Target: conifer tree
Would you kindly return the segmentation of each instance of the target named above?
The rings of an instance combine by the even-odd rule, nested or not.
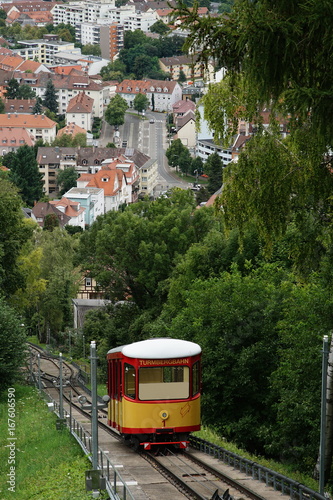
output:
[[[47,82],[46,90],[44,96],[43,105],[48,108],[51,112],[58,114],[58,102],[56,93],[54,85],[51,79]]]

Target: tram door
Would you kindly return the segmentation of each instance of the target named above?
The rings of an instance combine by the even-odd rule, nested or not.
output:
[[[114,378],[115,384],[114,407],[114,415],[117,429],[119,429],[122,425],[121,397],[122,395],[121,364],[121,360],[117,359],[114,363]]]

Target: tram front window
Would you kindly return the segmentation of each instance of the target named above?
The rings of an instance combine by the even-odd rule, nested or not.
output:
[[[135,399],[135,367],[129,364],[125,363],[125,386],[124,391],[125,395],[132,399]]]
[[[139,399],[144,401],[147,400],[159,400],[182,399],[187,399],[189,396],[189,367],[185,366],[163,366],[159,367],[155,367],[139,368]]]

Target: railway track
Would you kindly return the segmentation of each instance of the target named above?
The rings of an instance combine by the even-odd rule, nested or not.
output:
[[[191,448],[188,452],[163,448],[150,452],[142,452],[136,455],[138,460],[142,459],[147,466],[139,466],[148,470],[144,473],[150,476],[149,467],[163,476],[164,480],[169,482],[177,489],[175,493],[168,496],[158,497],[164,500],[186,498],[204,500],[269,500],[281,497],[281,493],[272,490],[272,495],[268,492],[263,495],[255,490],[262,492],[262,488],[253,487],[254,482],[250,481],[251,487],[244,485],[244,479],[241,483],[220,469],[220,460],[214,460],[214,466],[208,456]],[[90,395],[76,384],[78,373],[68,362],[63,361],[63,375],[68,384],[64,385],[63,394],[64,407],[68,416],[69,408],[82,415],[84,423],[90,422],[91,416],[90,411],[84,410],[78,400],[79,395],[85,395],[88,405],[91,400]],[[37,352],[40,356],[40,363],[43,367],[41,375],[43,382],[43,390],[47,391],[54,400],[59,400],[59,386],[53,382],[59,380],[59,362],[37,347],[33,346],[34,353],[33,368],[37,366]],[[104,443],[117,442],[122,441],[121,437],[106,424],[107,418],[107,411],[103,409],[98,409],[98,416],[99,428],[111,437],[104,438]],[[135,476],[136,472],[130,471],[134,452],[124,444],[118,444],[123,449],[122,456],[128,453],[132,454],[128,461],[129,465],[124,462],[128,474]],[[156,498],[149,495],[141,498]],[[110,449],[110,453],[114,451],[114,445]],[[140,485],[140,477],[137,477],[138,482]],[[90,427],[86,433],[90,434]]]
[[[209,465],[203,460],[193,457],[190,452],[186,452],[181,450],[176,452],[169,449],[154,455],[145,451],[141,455],[156,468],[175,485],[181,493],[188,498],[196,500],[234,500],[238,499],[265,500],[262,496],[243,486],[241,484]]]

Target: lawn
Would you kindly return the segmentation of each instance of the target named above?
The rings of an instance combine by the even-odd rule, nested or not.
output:
[[[85,471],[91,469],[91,464],[75,440],[66,428],[60,431],[56,429],[56,415],[48,411],[46,404],[40,398],[36,389],[29,386],[21,386],[17,385],[0,397],[0,434],[3,445],[0,449],[0,470],[1,478],[6,478],[0,482],[0,500],[10,499],[21,500],[78,500],[92,498],[85,491]]]

